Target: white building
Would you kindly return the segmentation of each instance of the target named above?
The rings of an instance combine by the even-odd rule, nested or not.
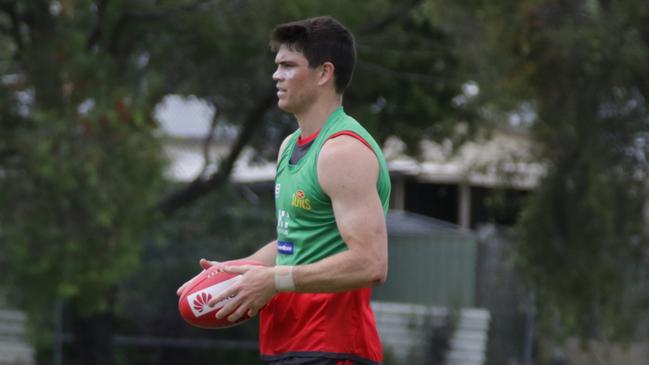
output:
[[[515,219],[516,207],[509,208],[512,212],[498,212],[493,201],[495,191],[515,205],[537,182],[544,170],[540,164],[531,162],[529,139],[526,134],[511,130],[493,131],[491,138],[467,143],[455,150],[450,142],[437,143],[429,141],[422,143],[423,154],[419,160],[404,154],[404,143],[394,137],[385,142],[384,151],[391,172],[393,187],[391,202],[391,209],[410,211],[455,223],[464,228],[470,228],[484,222],[511,225]],[[183,98],[171,96],[157,109],[157,116],[162,125],[165,150],[171,163],[168,173],[171,178],[178,181],[190,181],[202,173],[209,174],[217,170],[219,156],[225,156],[237,132],[234,128],[222,127],[214,132],[214,139],[207,149],[204,145],[205,137],[208,133],[213,110],[210,105],[195,98]],[[251,163],[253,152],[249,149],[242,152],[231,177],[236,183],[272,188],[275,171],[275,161]]]

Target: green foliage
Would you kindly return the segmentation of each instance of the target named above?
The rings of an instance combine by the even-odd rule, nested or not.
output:
[[[434,25],[429,19],[413,17],[383,32],[359,38],[359,64],[352,85],[346,95],[346,103],[354,116],[362,122],[381,142],[390,136],[399,136],[406,144],[410,153],[414,155],[419,154],[418,142],[425,138],[440,140],[447,138],[464,140],[474,134],[468,127],[474,127],[476,119],[471,110],[454,105],[453,99],[461,93],[461,84],[467,81],[460,72],[457,59],[454,54],[454,43],[450,36]],[[460,134],[457,126],[461,123],[466,127]]]
[[[646,135],[649,125],[645,101],[649,91],[649,82],[635,76],[649,73],[649,68],[638,56],[649,49],[649,39],[636,36],[648,21],[648,17],[634,19],[627,17],[634,9],[612,3],[607,15],[593,13],[588,16],[569,8],[540,6],[537,11],[552,11],[551,26],[530,28],[530,58],[536,61],[535,71],[530,76],[539,104],[539,117],[543,122],[534,126],[534,133],[542,144],[542,156],[548,160],[547,174],[539,190],[530,203],[522,221],[522,234],[525,244],[520,251],[532,280],[540,285],[540,293],[550,309],[560,308],[560,317],[570,332],[576,330],[584,337],[629,337],[627,311],[630,299],[625,294],[632,274],[626,270],[635,263],[647,262],[647,241],[643,208],[647,200],[646,179],[648,175]],[[550,22],[549,16],[538,15],[540,23]],[[621,44],[618,34],[626,35]],[[624,52],[627,47],[638,51]]]
[[[448,12],[479,30],[471,45],[477,46],[463,53],[472,64],[480,67],[481,84],[493,103],[506,110],[522,102],[533,102],[537,121],[531,125],[531,135],[537,145],[537,158],[546,166],[546,174],[527,203],[519,226],[520,240],[517,249],[519,267],[526,275],[537,296],[547,332],[560,337],[578,334],[584,338],[631,338],[634,334],[634,320],[641,312],[629,312],[647,292],[632,290],[644,270],[635,270],[647,263],[648,234],[644,228],[646,217],[643,211],[647,198],[646,180],[649,173],[647,133],[649,122],[646,99],[649,94],[647,55],[649,42],[646,26],[649,16],[642,1],[611,2],[607,1],[463,1],[460,8],[454,7]]]
[[[0,273],[11,303],[27,310],[39,341],[47,337],[53,305],[58,299],[73,302],[82,316],[110,310],[113,301],[111,294],[118,283],[138,265],[143,233],[157,217],[151,208],[161,195],[163,163],[160,146],[154,135],[155,128],[150,116],[152,108],[147,91],[128,83],[136,63],[120,65],[109,52],[88,48],[88,22],[92,17],[89,1],[77,3],[77,9],[63,3],[58,14],[42,2],[26,2],[2,3],[0,21],[2,31],[17,26],[18,32],[0,32],[0,46],[9,51],[0,54],[0,181]]]
[[[90,116],[85,127],[63,120],[34,113],[30,117],[31,127],[13,132],[10,145],[15,155],[4,164],[0,197],[3,208],[1,219],[2,233],[1,238],[3,278],[10,280],[16,290],[11,299],[34,311],[55,298],[73,298],[84,303],[81,307],[90,312],[105,309],[107,305],[104,293],[121,280],[125,274],[137,266],[141,233],[152,222],[151,205],[158,198],[162,163],[157,143],[148,132],[123,123],[115,118],[95,120]]]

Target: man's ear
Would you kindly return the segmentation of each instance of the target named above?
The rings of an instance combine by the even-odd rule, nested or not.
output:
[[[319,72],[320,72],[318,84],[320,86],[325,85],[328,81],[334,82],[334,76],[335,66],[330,62],[325,62],[318,68],[320,68]]]

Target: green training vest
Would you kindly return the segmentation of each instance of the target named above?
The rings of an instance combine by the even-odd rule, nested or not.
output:
[[[295,265],[312,263],[348,249],[341,237],[336,223],[330,198],[322,189],[317,179],[317,160],[322,146],[333,134],[343,131],[352,131],[369,143],[379,161],[379,174],[376,186],[385,213],[387,213],[391,187],[388,168],[380,147],[367,131],[355,120],[346,114],[341,106],[331,114],[307,152],[294,166],[289,161],[297,142],[300,133],[299,129],[292,134],[278,162],[275,183],[275,192],[277,227],[277,265]]]

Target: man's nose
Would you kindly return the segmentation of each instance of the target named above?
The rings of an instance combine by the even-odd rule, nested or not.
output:
[[[273,72],[272,78],[274,81],[278,81],[282,79],[282,74],[278,68],[274,73]]]

